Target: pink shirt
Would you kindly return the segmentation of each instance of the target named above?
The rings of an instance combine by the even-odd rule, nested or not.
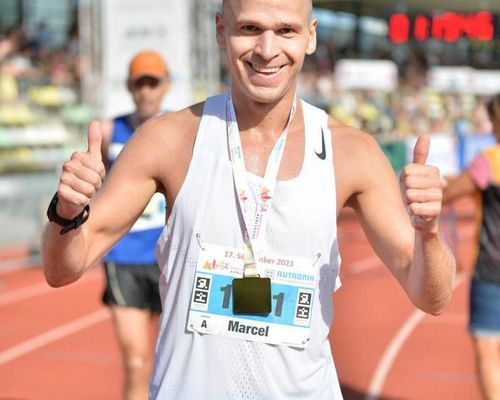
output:
[[[490,164],[484,154],[479,154],[481,155],[477,156],[467,169],[472,178],[475,183],[480,189],[484,191],[488,185],[491,180],[491,169]]]

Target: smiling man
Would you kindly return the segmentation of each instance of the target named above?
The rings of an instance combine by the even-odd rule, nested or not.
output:
[[[416,307],[436,315],[449,303],[455,267],[453,257],[441,238],[438,225],[443,185],[436,168],[425,165],[429,144],[428,136],[418,139],[413,162],[405,167],[400,183],[373,137],[338,123],[321,110],[296,98],[297,78],[306,54],[314,52],[316,43],[316,21],[311,18],[311,2],[303,0],[226,0],[216,20],[217,41],[227,57],[232,84],[230,91],[176,113],[157,117],[144,124],[122,151],[104,185],[100,187],[103,168],[99,150],[102,134],[97,122],[89,125],[87,153],[77,153],[65,164],[52,213],[65,219],[49,223],[43,237],[43,264],[47,281],[54,286],[69,284],[83,275],[133,224],[155,192],[163,193],[172,206],[157,248],[163,309],[150,394],[151,399],[342,399],[328,338],[333,316],[332,294],[340,286],[337,217],[344,206],[353,208],[361,220],[370,243]],[[60,234],[60,225],[67,226],[68,233]]]

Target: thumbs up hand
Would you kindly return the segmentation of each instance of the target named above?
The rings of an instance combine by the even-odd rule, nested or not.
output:
[[[101,147],[103,136],[102,129],[99,121],[92,121],[89,125],[87,134],[88,146],[86,152],[75,152],[68,161],[64,163],[57,192],[59,199],[57,209],[58,214],[63,218],[71,219],[80,213],[95,195],[102,185],[105,174],[105,169],[102,159]]]
[[[430,137],[423,135],[418,138],[414,148],[413,159],[413,163],[406,165],[403,170],[400,177],[401,190],[405,204],[415,230],[431,232],[432,231],[437,232],[438,226],[438,218],[441,212],[442,200],[445,183],[440,177],[439,168],[425,164],[428,156],[430,144]]]

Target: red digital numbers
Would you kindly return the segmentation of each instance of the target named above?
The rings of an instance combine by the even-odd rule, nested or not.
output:
[[[404,14],[398,13],[400,14],[394,14],[390,17],[389,24],[389,38],[393,43],[399,44],[407,42],[409,38],[410,26],[410,20],[408,16]]]
[[[476,13],[462,14],[451,12],[446,12],[436,15],[430,17],[425,15],[416,15],[412,20],[408,15],[401,13],[392,14],[389,20],[389,38],[391,42],[398,44],[406,43],[411,38],[420,41],[431,39],[442,40],[448,42],[453,42],[458,40],[464,36],[472,40],[489,41],[493,39],[495,32],[493,16],[489,11],[480,11]]]

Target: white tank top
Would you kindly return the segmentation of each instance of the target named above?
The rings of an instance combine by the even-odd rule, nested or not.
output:
[[[318,273],[311,324],[311,338],[306,348],[302,349],[281,345],[274,345],[223,336],[194,333],[186,330],[198,254],[204,242],[243,249],[243,223],[234,187],[231,162],[228,153],[225,117],[226,93],[207,99],[197,135],[189,169],[157,247],[158,262],[162,270],[160,285],[163,307],[150,392],[150,399],[170,400],[239,400],[342,399],[328,337],[329,330],[333,319],[333,292],[341,285],[338,277],[340,262],[337,237],[335,180],[333,167],[331,135],[327,124],[328,118],[325,112],[302,101],[305,126],[305,150],[303,163],[299,177],[277,183],[266,229],[266,247],[276,253],[311,259]],[[261,178],[247,172],[250,189],[256,191]]]

